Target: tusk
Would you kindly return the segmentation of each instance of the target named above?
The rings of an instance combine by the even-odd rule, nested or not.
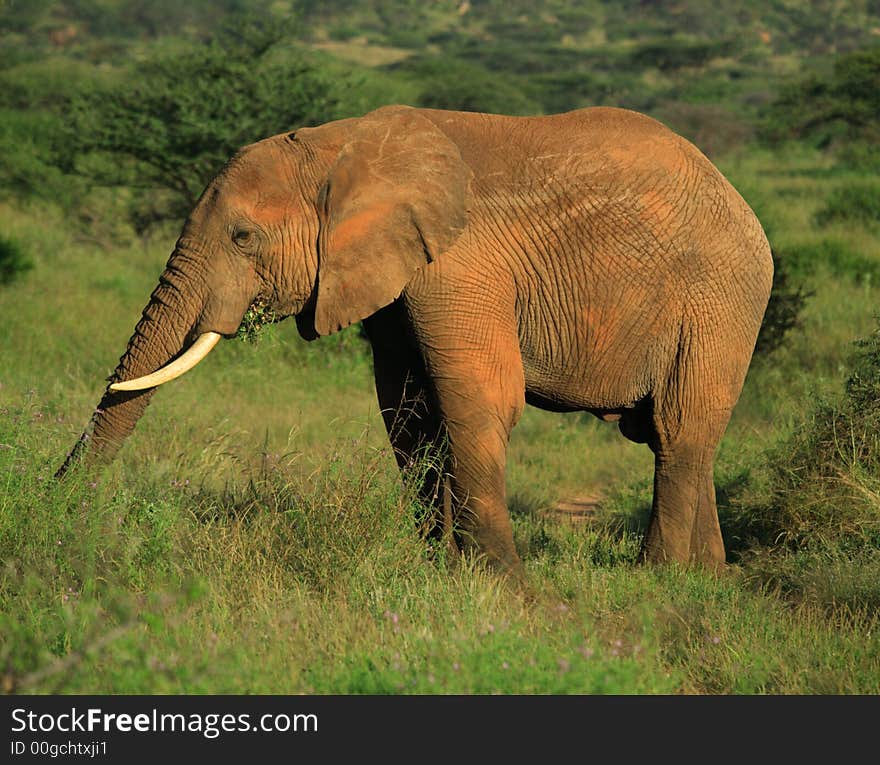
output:
[[[178,358],[151,374],[128,381],[114,383],[109,386],[109,390],[120,391],[128,391],[141,390],[157,386],[172,380],[184,374],[198,364],[214,347],[221,338],[221,334],[214,332],[207,332],[200,335],[192,345]]]

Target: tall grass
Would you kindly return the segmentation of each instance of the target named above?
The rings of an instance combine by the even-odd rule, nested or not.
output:
[[[721,579],[698,572],[633,568],[639,533],[610,522],[582,526],[564,525],[531,514],[517,518],[517,536],[534,592],[525,599],[473,560],[454,565],[430,553],[415,529],[413,501],[368,439],[345,443],[308,474],[299,471],[294,456],[273,466],[243,456],[223,488],[177,480],[162,484],[151,476],[124,481],[54,483],[31,462],[50,464],[46,438],[58,428],[34,405],[2,415],[3,462],[6,479],[0,511],[5,566],[2,577],[2,647],[6,688],[22,692],[186,692],[463,693],[877,692],[876,634],[870,614],[831,618],[810,604],[787,606],[780,595],[750,586],[746,575],[735,571]]]

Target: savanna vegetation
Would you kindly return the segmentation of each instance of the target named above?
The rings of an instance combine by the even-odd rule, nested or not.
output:
[[[338,0],[334,2],[73,0],[8,0],[0,6],[0,672],[3,691],[38,693],[879,693],[880,686],[880,7],[866,0],[691,1]],[[746,386],[717,458],[716,486],[730,565],[724,574],[634,565],[650,503],[652,454],[592,417],[527,410],[513,437],[507,478],[511,510],[532,593],[524,598],[472,559],[455,566],[429,551],[416,530],[417,502],[398,477],[373,396],[369,352],[356,328],[309,345],[300,340],[292,322],[243,328],[247,342],[225,341],[198,370],[163,388],[117,460],[98,478],[76,473],[59,482],[52,477],[88,418],[156,280],[186,212],[206,182],[236,147],[284,130],[363,112],[388,102],[531,115],[603,103],[645,110],[693,140],[715,161],[754,208],[768,232],[777,265],[774,293]],[[591,512],[568,518],[571,505]]]

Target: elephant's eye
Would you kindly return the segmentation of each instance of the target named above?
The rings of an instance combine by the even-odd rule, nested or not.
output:
[[[231,237],[237,246],[244,247],[249,245],[253,238],[253,232],[247,229],[236,229]]]

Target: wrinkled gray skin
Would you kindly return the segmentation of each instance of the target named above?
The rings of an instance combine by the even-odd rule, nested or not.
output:
[[[209,185],[190,217],[111,381],[127,380],[152,372],[179,354],[203,331],[234,335],[249,305],[263,300],[280,316],[295,315],[301,334],[310,340],[364,319],[373,352],[378,397],[400,465],[406,470],[422,445],[446,446],[444,471],[429,472],[422,496],[436,506],[436,532],[456,547],[474,546],[503,569],[520,569],[505,501],[505,461],[508,438],[526,403],[556,411],[585,410],[618,423],[625,437],[647,444],[655,454],[654,501],[642,559],[720,566],[725,556],[716,511],[713,478],[714,454],[742,386],[770,291],[773,266],[766,238],[752,211],[709,161],[690,144],[646,116],[604,107],[533,119],[388,106],[368,115],[270,138],[243,149]],[[118,394],[107,389],[88,430],[59,473],[85,454],[99,462],[112,458],[143,412],[154,390]]]

